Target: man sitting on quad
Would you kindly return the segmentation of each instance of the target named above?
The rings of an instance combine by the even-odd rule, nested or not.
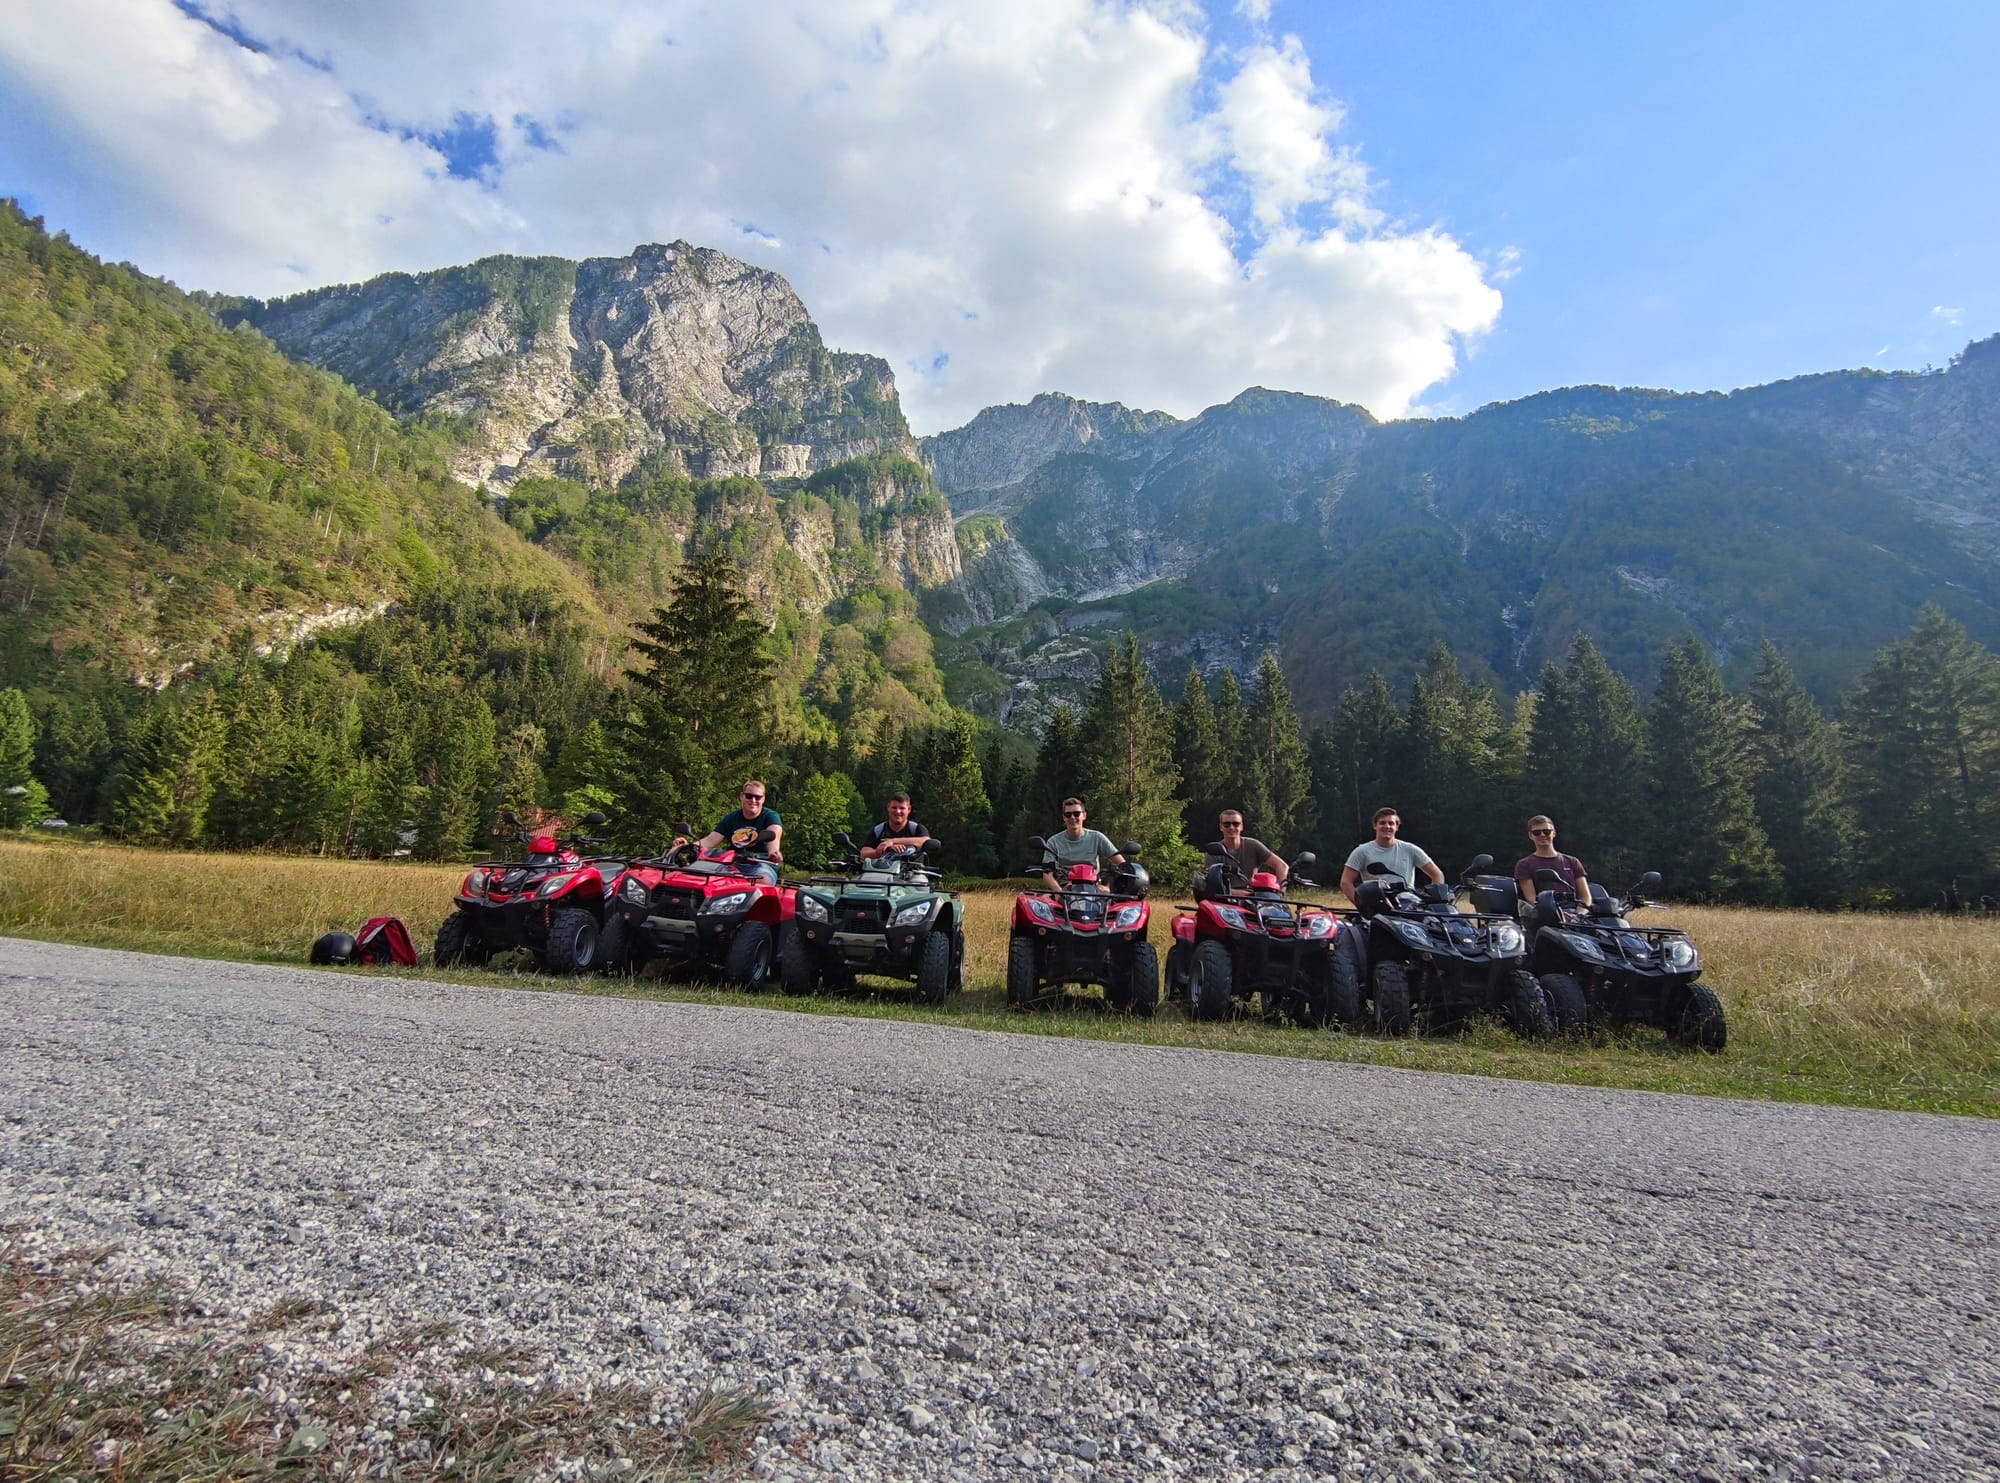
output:
[[[1111,840],[1101,832],[1083,827],[1088,814],[1081,799],[1072,797],[1063,800],[1062,809],[1065,826],[1063,832],[1046,839],[1043,878],[1048,890],[1059,891],[1063,888],[1051,866],[1067,867],[1086,864],[1097,867],[1101,873],[1106,865],[1126,863]]]
[[[891,794],[886,805],[886,821],[874,825],[858,854],[863,861],[890,860],[919,854],[930,837],[926,828],[911,818],[911,801],[908,792],[898,791]]]
[[[1514,869],[1514,877],[1523,902],[1532,905],[1542,890],[1565,888],[1574,893],[1577,902],[1589,902],[1589,885],[1583,865],[1576,857],[1557,852],[1554,846],[1555,828],[1549,816],[1537,815],[1528,821],[1528,830],[1532,845],[1532,853],[1519,859]],[[1561,883],[1561,887],[1537,887],[1536,874],[1544,870],[1555,872]]]
[[[1240,810],[1226,808],[1220,817],[1222,851],[1207,856],[1211,869],[1219,868],[1223,886],[1236,883],[1247,887],[1256,873],[1266,871],[1274,875],[1282,889],[1289,875],[1289,866],[1261,841],[1243,834],[1244,820]]]
[[[764,807],[766,788],[761,780],[751,779],[742,784],[739,808],[725,815],[713,831],[696,842],[702,852],[712,851],[726,842],[741,855],[753,850],[764,859],[739,859],[740,874],[776,885],[779,875],[777,864],[782,858],[780,843],[782,832],[781,818],[777,811]],[[768,829],[772,836],[767,844],[759,844],[760,835]]]
[[[1340,889],[1350,902],[1355,902],[1358,883],[1370,864],[1383,864],[1388,873],[1414,886],[1420,876],[1432,884],[1443,883],[1444,874],[1421,848],[1397,837],[1400,821],[1398,810],[1393,807],[1378,808],[1373,817],[1374,839],[1361,844],[1352,851],[1342,872]]]

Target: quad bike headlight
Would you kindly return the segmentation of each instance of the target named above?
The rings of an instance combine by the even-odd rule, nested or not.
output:
[[[537,888],[535,894],[538,899],[554,896],[569,886],[575,879],[577,871],[551,877],[540,884]]]
[[[925,920],[933,910],[934,903],[930,901],[919,901],[907,905],[895,912],[891,921],[891,926],[902,927],[914,925]]]
[[[1599,944],[1589,936],[1576,933],[1558,933],[1558,940],[1582,958],[1595,963],[1603,963],[1604,954]]]
[[[1110,925],[1113,930],[1126,930],[1137,926],[1144,915],[1145,909],[1141,904],[1133,903],[1120,907],[1113,917]]]
[[[463,889],[467,895],[484,895],[488,877],[486,870],[475,870],[470,873],[466,879]]]
[[[828,921],[829,915],[827,906],[816,897],[801,893],[796,899],[796,915],[806,920],[820,922]]]
[[[643,881],[635,876],[627,876],[620,885],[620,893],[624,899],[636,905],[646,905],[649,901],[649,893]]]
[[[706,902],[701,909],[703,914],[712,915],[725,915],[743,911],[747,908],[753,893],[746,891],[741,891],[720,896]]]
[[[1523,933],[1517,924],[1503,921],[1493,926],[1491,938],[1493,949],[1497,955],[1508,956],[1516,954],[1522,950],[1525,941]]]
[[[1047,903],[1039,899],[1031,897],[1026,900],[1028,911],[1036,920],[1053,926],[1057,920],[1054,909]]]
[[[1662,953],[1668,968],[1676,972],[1689,972],[1700,966],[1700,953],[1689,939],[1667,939],[1662,946]]]
[[[1312,914],[1304,917],[1301,926],[1303,936],[1309,939],[1325,938],[1334,935],[1336,928],[1336,920],[1329,914]]]
[[[1229,927],[1236,930],[1248,930],[1249,923],[1245,913],[1232,906],[1220,905],[1214,908],[1218,917]]]

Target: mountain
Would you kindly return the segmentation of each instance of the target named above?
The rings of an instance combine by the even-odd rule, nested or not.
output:
[[[618,259],[488,258],[467,266],[310,291],[275,301],[217,300],[220,321],[253,325],[289,354],[332,371],[402,416],[435,416],[455,422],[463,437],[455,471],[468,482],[504,488],[530,471],[613,485],[648,461],[694,478],[794,478],[877,452],[916,455],[884,360],[826,349],[800,298],[781,277],[715,252],[680,242],[642,247]]]
[[[1184,422],[1056,398],[984,413],[966,428],[924,441],[924,454],[960,515],[961,579],[928,600],[926,613],[992,676],[987,704],[1022,723],[1073,692],[1109,632],[1135,627],[1158,672],[1248,670],[1267,646],[1279,649],[1303,707],[1322,712],[1372,667],[1402,680],[1435,642],[1448,643],[1469,670],[1508,693],[1532,686],[1540,666],[1587,630],[1625,674],[1648,684],[1664,648],[1691,631],[1740,672],[1762,636],[1777,639],[1824,699],[1849,682],[1869,654],[1907,629],[1925,601],[1937,601],[1987,643],[2000,635],[2000,338],[1974,345],[1940,374],[1831,373],[1721,396],[1579,387],[1485,408],[1465,418],[1378,423],[1361,408],[1258,388]]]

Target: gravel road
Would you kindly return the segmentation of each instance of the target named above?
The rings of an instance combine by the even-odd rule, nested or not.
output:
[[[1993,1478],[2000,1475],[2000,1126],[1978,1121],[1658,1096],[737,1009],[529,992],[165,958],[0,940],[0,1215],[56,1242],[118,1242],[134,1267],[177,1274],[216,1300],[254,1306],[305,1293],[388,1323],[442,1318],[555,1355],[564,1379],[631,1379],[682,1394],[711,1378],[761,1384],[779,1406],[756,1465],[764,1476],[871,1478]]]

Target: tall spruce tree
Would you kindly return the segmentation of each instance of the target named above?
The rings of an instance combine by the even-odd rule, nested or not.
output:
[[[36,726],[24,694],[12,687],[0,691],[0,827],[18,830],[49,817],[48,792],[34,774]]]
[[[1256,776],[1245,807],[1246,831],[1254,820],[1261,839],[1284,856],[1297,853],[1316,819],[1309,762],[1303,732],[1284,673],[1275,653],[1267,652],[1261,660],[1246,715],[1245,743],[1255,762]],[[1261,797],[1254,796],[1261,783]]]
[[[165,699],[153,703],[130,736],[120,778],[115,786],[110,823],[114,833],[133,842],[186,847],[199,841],[222,768],[227,726],[213,695],[203,694],[183,702]]]
[[[774,668],[766,629],[743,592],[740,571],[718,548],[689,563],[671,601],[640,627],[635,647],[644,663],[627,671],[632,704],[622,724],[624,770],[619,791],[629,810],[620,833],[655,835],[682,817],[705,828],[732,806],[740,782],[765,770],[776,746],[776,725],[770,692]]]
[[[1525,767],[1526,811],[1553,816],[1565,849],[1580,856],[1593,878],[1617,888],[1642,870],[1647,844],[1642,832],[1648,809],[1645,727],[1635,694],[1586,635],[1578,634],[1570,649],[1566,669],[1546,663],[1539,677]]]
[[[1090,739],[1081,780],[1093,823],[1121,844],[1129,840],[1140,844],[1149,862],[1158,862],[1163,873],[1176,877],[1194,864],[1183,833],[1181,804],[1175,793],[1180,778],[1172,756],[1173,721],[1141,657],[1134,634],[1129,633],[1105,658],[1082,724],[1082,733]]]
[[[992,814],[977,749],[977,729],[972,716],[956,711],[944,721],[928,730],[908,756],[914,815],[938,838],[954,869],[976,874],[991,871],[994,863],[989,853]]]
[[[495,720],[485,701],[476,695],[467,697],[452,716],[420,773],[423,789],[416,820],[416,853],[426,858],[448,860],[460,857],[488,832],[495,805],[492,797],[498,769]]]
[[[1766,902],[1776,897],[1782,880],[1754,806],[1755,753],[1743,708],[1729,695],[1707,647],[1693,636],[1666,652],[1658,689],[1648,712],[1652,767],[1652,857],[1669,890],[1679,896],[1734,902]]]
[[[1783,874],[1787,899],[1798,904],[1824,908],[1840,904],[1852,889],[1853,818],[1845,796],[1839,738],[1832,724],[1824,717],[1777,647],[1767,639],[1761,644],[1758,668],[1748,691],[1751,733],[1759,764],[1754,793],[1759,822],[1763,825]]]
[[[2000,835],[2000,660],[1970,640],[1964,629],[1934,605],[1925,607],[1912,634],[1880,653],[1849,698],[1846,708],[1851,787],[1860,837],[1860,858],[1893,863],[1880,889],[1888,899],[1907,905],[1950,906],[1999,891]]]
[[[1061,828],[1060,805],[1062,798],[1079,795],[1084,781],[1085,754],[1077,714],[1066,705],[1055,705],[1043,733],[1024,818],[1023,839],[1015,842],[1024,852],[1026,835],[1047,835]]]
[[[1181,697],[1173,711],[1173,759],[1179,774],[1178,795],[1182,804],[1184,830],[1189,841],[1204,841],[1212,837],[1220,811],[1225,806],[1227,767],[1215,714],[1199,669],[1190,667]]]
[[[1402,807],[1399,798],[1405,773],[1402,725],[1389,685],[1380,672],[1371,670],[1362,688],[1345,690],[1333,723],[1315,730],[1310,750],[1315,785],[1322,809],[1321,846],[1344,859],[1351,844],[1369,837],[1373,811],[1382,806]]]
[[[1481,850],[1508,849],[1519,833],[1506,827],[1506,720],[1490,688],[1470,684],[1447,645],[1436,645],[1412,681],[1411,700],[1403,722],[1404,778],[1396,803],[1413,834],[1445,869],[1456,869]]]

